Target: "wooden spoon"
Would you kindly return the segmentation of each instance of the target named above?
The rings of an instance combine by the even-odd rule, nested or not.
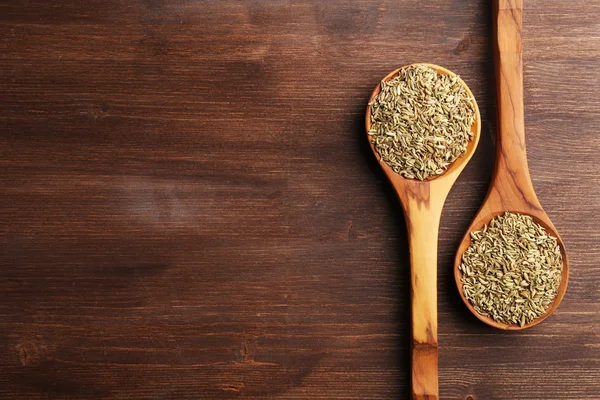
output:
[[[553,312],[561,301],[566,291],[568,280],[568,260],[564,245],[554,226],[540,204],[533,187],[529,174],[525,146],[523,88],[523,70],[521,40],[523,0],[495,0],[494,5],[494,23],[496,36],[494,42],[496,78],[497,112],[498,125],[497,130],[495,167],[491,184],[483,204],[460,244],[455,260],[454,273],[459,292],[464,302],[474,315],[487,324],[500,329],[509,330],[525,329],[541,322]],[[506,211],[530,215],[534,220],[545,228],[547,232],[558,239],[563,261],[562,277],[557,296],[542,316],[523,326],[498,322],[475,311],[469,300],[464,296],[459,267],[464,251],[470,246],[470,232],[479,230],[492,219]]]
[[[411,268],[411,323],[412,343],[411,347],[412,359],[412,400],[439,400],[438,381],[438,346],[437,311],[437,247],[439,223],[444,202],[452,186],[474,152],[479,141],[481,123],[478,105],[474,102],[476,117],[471,129],[475,137],[468,144],[466,153],[451,164],[444,174],[423,181],[408,179],[394,172],[380,157],[369,139],[372,150],[395,190],[402,204],[408,230]],[[437,65],[422,64],[434,69],[440,74],[455,75],[450,71]],[[366,115],[366,131],[370,131],[372,110],[368,105]],[[389,73],[383,80],[387,81],[396,76],[403,67]],[[380,93],[380,84],[372,93],[369,103]],[[462,80],[460,81],[471,98],[474,96]]]

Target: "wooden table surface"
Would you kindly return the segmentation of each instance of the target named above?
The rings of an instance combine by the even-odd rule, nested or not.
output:
[[[484,197],[492,170],[495,127],[490,1],[295,0],[225,1],[187,0],[10,0],[0,3],[0,89],[2,248],[0,275],[0,399],[408,399],[408,264],[406,235],[401,208],[367,146],[363,127],[366,100],[379,79],[397,66],[420,61],[440,64],[460,74],[472,89],[482,110],[483,128],[479,149],[451,192],[442,217],[439,244],[440,391],[442,399],[485,400],[600,399],[600,46],[600,1],[526,0],[524,20],[525,98],[528,157],[537,194],[567,244],[572,272],[566,297],[554,315],[540,325],[520,333],[505,333],[483,325],[461,303],[452,278],[453,257],[460,239]]]

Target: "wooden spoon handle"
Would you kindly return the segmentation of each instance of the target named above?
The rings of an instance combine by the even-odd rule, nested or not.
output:
[[[528,170],[525,141],[523,86],[522,31],[522,18],[523,0],[495,0],[494,9],[495,40],[494,40],[498,129],[496,151],[496,163],[493,182],[509,200],[514,197],[521,199],[521,203],[529,203],[536,208],[540,205],[535,195]],[[506,204],[506,208],[511,208],[512,204]]]
[[[412,356],[412,400],[439,400],[438,381],[438,336],[437,313],[437,247],[439,224],[444,199],[439,196],[430,198],[428,193],[422,198],[408,198],[403,202],[408,230],[411,266],[411,320],[412,342],[411,348]]]

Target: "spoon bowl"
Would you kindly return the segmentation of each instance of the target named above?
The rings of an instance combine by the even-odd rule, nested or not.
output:
[[[473,135],[473,139],[469,141],[465,154],[454,161],[442,174],[428,177],[425,181],[430,181],[439,179],[443,177],[455,175],[454,180],[458,176],[475,151],[479,142],[481,127],[480,111],[471,91],[464,81],[459,77],[460,83],[473,101],[476,117],[471,127]],[[393,179],[392,184],[395,186],[398,179],[402,179],[401,184],[419,183],[424,181],[405,178],[395,172],[386,163],[382,161],[371,140],[368,140],[371,149],[376,158],[380,163],[389,180]],[[456,74],[445,68],[434,64],[426,63],[413,63],[396,69],[391,72],[381,80],[386,82],[399,75],[399,71],[410,66],[416,66],[420,65],[429,67],[441,74],[455,76]],[[365,117],[366,125],[366,131],[369,132],[372,124],[371,121],[372,109],[368,104]],[[379,83],[373,91],[368,102],[370,104],[381,91],[381,87]]]
[[[524,109],[523,94],[523,63],[521,50],[522,14],[523,0],[494,0],[494,26],[495,38],[494,42],[496,81],[497,111],[497,127],[495,165],[491,183],[485,200],[460,244],[455,260],[454,271],[455,280],[461,297],[468,308],[478,319],[491,326],[505,330],[521,330],[537,325],[548,317],[558,306],[562,300],[567,289],[569,270],[568,259],[565,246],[556,229],[543,209],[535,193],[529,173],[525,145]],[[479,230],[497,216],[507,211],[531,216],[533,220],[545,228],[546,232],[557,238],[563,261],[561,280],[557,294],[543,315],[523,326],[499,322],[478,313],[463,292],[462,273],[459,269],[463,254],[470,244],[470,232]]]
[[[411,382],[412,400],[439,400],[438,379],[438,356],[437,301],[437,247],[439,223],[444,202],[453,184],[472,156],[479,141],[481,125],[479,110],[471,92],[464,82],[460,80],[473,102],[476,114],[474,122],[471,127],[473,138],[468,144],[466,152],[452,163],[444,173],[422,181],[414,179],[404,178],[383,161],[369,139],[372,151],[394,188],[401,202],[407,226],[409,240],[411,271]],[[450,71],[434,64],[410,64],[414,65],[424,65],[435,70],[440,74],[455,75]],[[366,113],[366,129],[368,134],[371,127],[372,108],[368,105]],[[382,81],[387,81],[395,77],[404,66],[391,72]],[[379,84],[370,96],[369,104],[380,92]]]
[[[508,209],[503,209],[503,203],[497,199],[495,194],[488,195],[482,207],[467,231],[461,242],[456,255],[454,265],[454,276],[461,298],[469,310],[481,321],[493,327],[504,330],[520,330],[532,327],[538,324],[547,318],[558,306],[564,297],[568,283],[568,259],[564,244],[557,231],[547,215],[541,208],[525,207],[519,207]],[[497,321],[489,317],[478,313],[474,308],[472,304],[465,296],[463,291],[462,274],[459,268],[462,262],[462,255],[471,244],[470,232],[479,231],[493,219],[499,215],[503,215],[505,211],[527,215],[531,216],[533,220],[544,228],[548,234],[556,238],[561,252],[563,263],[563,268],[561,274],[561,282],[557,292],[557,295],[549,305],[544,314],[528,323],[521,326],[517,324],[508,324]]]

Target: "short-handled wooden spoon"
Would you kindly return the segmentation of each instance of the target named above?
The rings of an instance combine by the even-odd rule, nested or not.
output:
[[[465,303],[474,315],[487,324],[497,328],[508,330],[517,330],[527,328],[538,324],[554,311],[561,301],[567,288],[569,268],[565,246],[549,218],[542,208],[533,188],[528,168],[525,145],[523,87],[523,68],[521,44],[522,18],[522,0],[494,0],[494,12],[495,38],[494,42],[495,58],[497,106],[497,133],[495,167],[491,184],[483,204],[460,244],[455,260],[454,273],[459,292]],[[563,261],[562,277],[557,295],[544,314],[523,326],[498,322],[477,312],[468,299],[464,296],[459,267],[462,261],[462,255],[470,244],[470,232],[482,229],[492,219],[506,211],[529,215],[545,228],[547,232],[558,239]]]
[[[388,178],[392,184],[402,204],[408,231],[411,269],[411,301],[412,365],[411,391],[413,400],[439,400],[438,381],[437,277],[437,247],[439,223],[444,202],[453,184],[472,156],[479,141],[481,123],[478,106],[473,99],[476,113],[475,121],[471,127],[474,137],[468,144],[466,153],[455,161],[443,174],[425,181],[407,179],[396,173],[381,159],[370,140],[371,148]],[[434,69],[440,74],[455,74],[444,68],[430,64],[422,64]],[[372,107],[368,106],[366,116],[366,131],[370,132]],[[400,68],[387,75],[383,80],[387,81],[398,75]],[[372,93],[369,103],[380,93],[379,84]],[[470,97],[474,98],[468,87],[461,81]]]

